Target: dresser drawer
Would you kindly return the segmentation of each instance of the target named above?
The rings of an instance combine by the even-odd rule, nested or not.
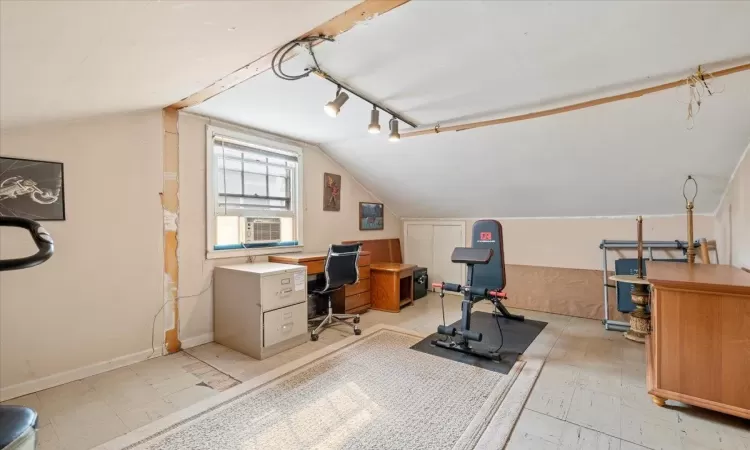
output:
[[[358,282],[352,285],[345,285],[344,288],[345,296],[349,296],[361,293],[370,290],[370,279],[360,279]]]
[[[265,276],[261,279],[261,289],[262,307],[263,311],[268,311],[284,307],[293,304],[306,302],[306,273],[303,269],[298,271],[281,273]]]
[[[344,301],[344,305],[345,311],[350,311],[350,310],[364,306],[369,306],[371,302],[370,297],[370,291],[366,291],[358,294],[346,297]]]
[[[307,304],[304,303],[290,306],[264,313],[263,317],[263,346],[268,347],[300,335],[307,333]]]

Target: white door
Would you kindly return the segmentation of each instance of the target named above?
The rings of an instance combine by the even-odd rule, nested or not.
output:
[[[463,233],[463,227],[456,225],[435,225],[433,229],[433,265],[428,275],[432,282],[447,282],[461,284],[465,283],[464,265],[451,262],[451,256],[455,247],[466,247],[465,240]]]
[[[451,255],[455,247],[465,247],[464,228],[461,224],[443,224],[405,223],[405,262],[427,268],[430,282],[446,282],[462,284],[465,282],[465,268],[463,264],[455,264],[451,262]]]
[[[428,275],[433,263],[433,225],[429,224],[407,224],[406,229],[406,247],[405,245],[406,256],[405,263],[412,264],[419,266],[428,268]]]

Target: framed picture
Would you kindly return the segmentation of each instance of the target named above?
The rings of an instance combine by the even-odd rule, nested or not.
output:
[[[382,203],[359,202],[359,230],[384,230],[383,206]]]
[[[65,220],[64,186],[63,163],[34,160],[16,158],[0,157],[0,216],[28,218],[34,220]]]
[[[323,211],[340,211],[341,203],[341,176],[336,174],[324,173],[324,200]]]

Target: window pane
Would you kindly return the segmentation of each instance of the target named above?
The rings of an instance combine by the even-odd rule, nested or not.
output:
[[[244,195],[247,196],[266,196],[266,176],[252,173],[245,173],[245,188]]]
[[[287,178],[283,177],[269,176],[269,197],[287,197]]]
[[[224,177],[226,184],[226,191],[220,192],[230,194],[242,194],[242,175],[240,172],[227,170],[219,174],[220,177]]]
[[[261,174],[265,175],[267,165],[254,162],[244,161],[244,168],[245,172],[252,173]]]
[[[288,177],[289,169],[284,167],[272,166],[268,166],[268,173],[271,175],[275,175],[279,176]]]

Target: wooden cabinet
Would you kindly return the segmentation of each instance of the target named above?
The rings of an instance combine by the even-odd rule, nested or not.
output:
[[[647,340],[647,388],[657,405],[663,405],[665,398],[750,419],[750,274],[730,266],[656,262],[647,262],[648,281],[652,284],[651,305],[651,335]]]

